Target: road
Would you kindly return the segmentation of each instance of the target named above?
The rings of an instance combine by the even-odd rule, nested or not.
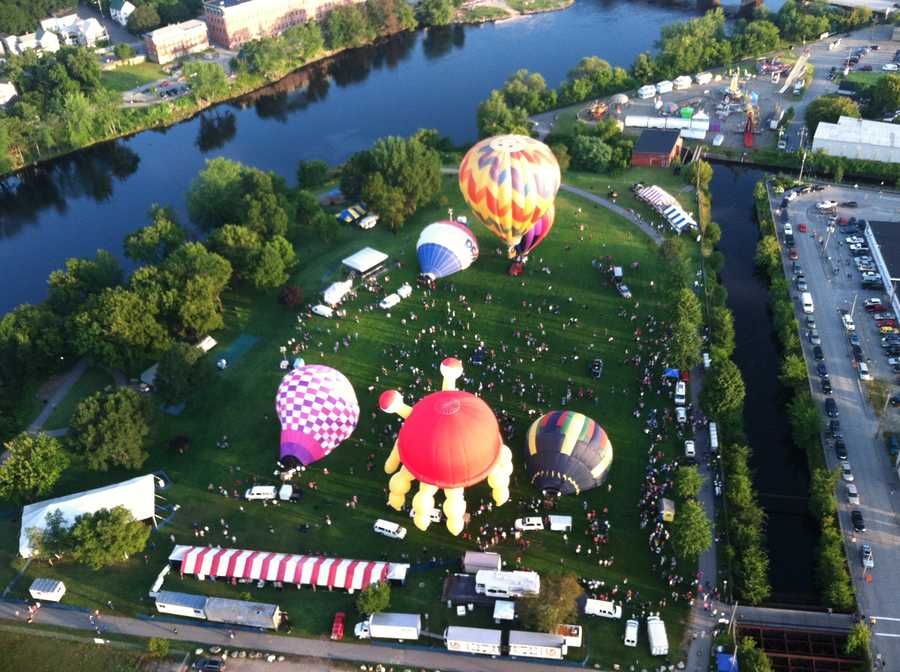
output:
[[[860,333],[864,354],[879,368],[883,359],[871,319],[862,309],[862,300],[879,293],[860,289],[859,277],[854,268],[848,279],[847,253],[837,243],[844,239],[839,233],[828,240],[825,254],[813,235],[827,239],[826,222],[814,209],[815,202],[822,199],[849,200],[848,192],[865,206],[857,211],[840,211],[842,215],[866,216],[867,209],[882,206],[876,192],[865,193],[855,189],[836,188],[800,196],[789,205],[788,216],[794,227],[797,248],[809,288],[815,303],[815,316],[849,457],[861,500],[860,507],[848,505],[844,482],[838,486],[839,518],[844,534],[845,546],[861,615],[877,619],[873,627],[873,651],[886,657],[889,669],[897,669],[900,664],[900,567],[900,528],[897,524],[897,478],[891,467],[879,430],[879,420],[864,396],[838,310],[850,309],[856,299],[854,318]],[[807,338],[802,337],[803,346],[810,368],[811,388],[818,407],[823,409],[824,399],[813,365],[812,348]],[[860,543],[872,544],[876,567],[866,577],[863,573],[859,553]],[[855,507],[862,511],[868,530],[857,538],[852,531],[850,512]],[[827,465],[834,469],[839,463],[829,445],[825,450]],[[804,322],[796,290],[792,290],[798,319]],[[800,234],[799,223],[808,223],[810,234]],[[783,254],[785,273],[791,278],[790,263]],[[781,241],[783,220],[776,219]],[[835,274],[832,269],[835,261],[839,262],[839,272]],[[772,205],[780,205],[780,196]]]

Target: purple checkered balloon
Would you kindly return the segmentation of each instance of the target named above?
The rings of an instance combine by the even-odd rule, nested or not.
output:
[[[298,462],[307,465],[320,459],[328,454],[338,445],[350,436],[357,426],[360,410],[355,393],[349,380],[339,371],[323,365],[306,365],[294,369],[283,378],[276,395],[276,408],[282,427],[280,451],[281,461],[288,466],[295,466]]]

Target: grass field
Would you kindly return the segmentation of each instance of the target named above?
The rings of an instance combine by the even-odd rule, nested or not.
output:
[[[112,378],[105,370],[91,367],[79,378],[66,396],[52,412],[44,426],[48,430],[67,427],[71,417],[80,401],[105,387],[114,383]]]
[[[101,81],[104,87],[116,91],[123,92],[166,77],[167,74],[158,64],[148,62],[140,64],[122,67],[101,73]]]
[[[503,8],[490,6],[479,6],[477,7],[467,8],[463,10],[463,15],[466,21],[490,21],[505,18],[512,15]]]
[[[856,71],[850,72],[848,76],[844,78],[845,80],[862,84],[870,85],[876,82],[887,73],[878,70],[873,71]]]
[[[515,430],[504,437],[516,457],[511,502],[473,520],[470,531],[485,523],[509,526],[536,494],[528,485],[521,459],[523,437],[533,417],[559,406],[568,386],[574,394],[567,406],[597,419],[609,434],[616,453],[607,486],[561,501],[557,512],[573,514],[576,526],[567,543],[557,533],[531,533],[532,546],[524,553],[510,541],[495,548],[511,566],[521,554],[527,567],[541,572],[563,569],[597,580],[636,592],[624,614],[634,614],[637,603],[668,598],[670,590],[652,569],[647,530],[640,529],[638,505],[650,441],[635,415],[641,370],[624,361],[640,349],[633,332],[651,316],[664,319],[669,311],[659,290],[657,248],[634,226],[587,202],[560,191],[554,232],[533,256],[521,278],[510,278],[497,241],[476,224],[482,255],[472,268],[440,283],[434,295],[426,298],[419,289],[389,315],[372,306],[379,298],[364,291],[348,305],[346,319],[301,318],[276,303],[273,293],[239,292],[226,296],[226,330],[215,335],[222,351],[242,332],[260,338],[255,346],[195,394],[180,417],[161,416],[143,473],[163,468],[175,482],[160,495],[181,508],[172,521],[153,535],[146,554],[98,574],[78,565],[33,563],[17,588],[20,595],[33,576],[63,577],[68,587],[66,602],[105,609],[108,599],[120,613],[152,612],[147,592],[172,548],[171,534],[177,543],[233,545],[241,548],[421,562],[435,558],[452,562],[474,546],[437,525],[421,533],[407,516],[385,508],[387,477],[381,468],[398,426],[396,420],[377,411],[377,396],[385,389],[400,388],[409,404],[440,385],[439,361],[452,354],[467,363],[462,389],[478,391],[496,411],[508,413]],[[311,337],[304,358],[339,368],[353,383],[362,408],[360,423],[354,435],[324,460],[309,467],[300,479],[306,494],[300,503],[266,507],[217,494],[218,486],[241,492],[251,483],[271,483],[280,432],[272,404],[281,375],[279,347],[305,332]],[[379,227],[369,232],[346,228],[337,243],[300,248],[301,265],[295,279],[311,303],[326,285],[339,277],[340,259],[368,244],[389,253],[398,264],[382,281],[391,290],[416,278],[415,240],[424,224],[446,216],[447,206],[459,214],[467,212],[454,180],[446,179],[441,207],[421,211],[396,235]],[[324,636],[336,610],[354,611],[354,598],[342,592],[238,588],[169,575],[165,589],[235,597],[247,590],[257,601],[276,602],[289,612],[298,634]],[[405,587],[394,590],[391,610],[422,612],[428,631],[440,632],[447,623],[493,626],[485,608],[460,619],[439,600],[446,569],[413,568]],[[574,650],[571,657],[593,662],[649,665],[646,646],[623,648],[623,622],[582,617],[589,648]],[[566,180],[604,194],[614,184],[628,204],[628,183],[649,179],[670,189],[692,210],[692,194],[681,188],[681,178],[659,170],[639,170],[618,178],[569,174]],[[574,545],[587,541],[582,501],[599,511],[609,507],[610,541],[600,556],[616,558],[613,567],[598,567],[597,555],[574,554]],[[64,476],[56,495],[132,477],[133,472],[88,472],[76,463]],[[590,263],[606,256],[623,265],[635,299],[627,304]],[[491,373],[470,363],[471,350],[481,341],[504,363],[507,383],[490,390]],[[670,602],[664,612],[675,659],[688,610]],[[372,521],[380,516],[405,524],[410,530],[404,543],[373,534]],[[0,568],[11,564],[17,530],[0,526]],[[546,403],[515,395],[510,388],[513,380],[542,385]],[[516,330],[533,333],[550,348],[536,359]],[[165,446],[176,434],[188,434],[193,445],[185,455],[172,454]],[[447,306],[462,317],[461,293],[478,316],[447,326]],[[486,484],[466,490],[470,513],[490,497]],[[587,376],[587,363],[596,356],[605,361],[602,381],[594,382]],[[669,395],[643,397],[649,408],[671,409]],[[204,540],[193,537],[193,522],[210,527]],[[578,397],[577,389],[594,388],[596,401]],[[662,448],[675,456],[678,442],[672,435]],[[219,520],[224,519],[237,542],[224,538]],[[227,434],[231,448],[219,450],[215,443]],[[352,345],[335,350],[334,343],[346,336]],[[360,499],[355,511],[345,506],[354,494]],[[419,383],[409,369],[413,364],[423,371]],[[365,468],[370,453],[375,455],[371,473]],[[416,336],[433,325],[435,335]],[[308,481],[318,482],[319,490],[306,489]]]
[[[0,671],[7,672],[26,670],[30,672],[57,672],[64,670],[83,672],[136,672],[155,669],[155,665],[147,662],[145,655],[136,650],[71,641],[65,641],[49,636],[28,635],[4,631],[0,631],[0,650],[4,651],[0,665]]]

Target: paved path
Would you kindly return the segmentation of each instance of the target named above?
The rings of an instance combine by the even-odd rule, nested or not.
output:
[[[97,622],[102,635],[121,634],[146,638],[154,637],[219,646],[225,649],[242,649],[337,660],[379,662],[387,665],[436,669],[458,672],[507,672],[523,662],[507,658],[499,659],[420,648],[399,648],[369,644],[341,643],[325,639],[310,639],[282,636],[266,633],[237,631],[233,640],[228,638],[228,629],[202,626],[187,622],[178,623],[101,615]],[[34,622],[43,625],[84,630],[94,629],[89,614],[84,611],[44,606],[34,615]],[[0,619],[24,622],[26,609],[20,604],[0,602]],[[527,672],[571,672],[572,666],[562,666],[528,661]]]
[[[77,381],[88,368],[88,363],[86,359],[81,359],[70,371],[66,373],[62,382],[51,397],[44,406],[41,412],[33,422],[28,426],[28,432],[35,433],[40,431],[56,407],[66,396]]]
[[[841,234],[829,237],[825,250],[809,235],[799,233],[798,224],[807,223],[811,234],[827,239],[826,222],[815,210],[814,203],[822,199],[855,200],[861,204],[857,211],[841,210],[839,214],[884,219],[896,219],[897,196],[845,187],[831,187],[826,190],[799,196],[788,207],[789,221],[793,222],[797,250],[815,306],[815,318],[827,367],[854,478],[860,494],[861,505],[849,505],[845,483],[839,483],[837,490],[839,520],[844,533],[844,541],[860,613],[877,619],[872,629],[872,650],[887,658],[887,669],[900,670],[900,571],[900,527],[897,523],[897,476],[891,467],[880,430],[878,417],[871,407],[861,386],[838,309],[852,310],[863,352],[876,376],[888,371],[873,321],[862,309],[864,299],[884,293],[860,289],[859,275],[852,266]],[[802,343],[810,369],[810,385],[814,399],[821,410],[825,399],[815,372],[810,343],[803,333]],[[865,574],[859,560],[861,543],[871,543],[876,567]],[[851,509],[861,509],[868,529],[864,535],[854,534],[850,519]],[[825,448],[826,464],[833,469],[838,464],[833,447]],[[796,315],[803,325],[806,317],[795,300]],[[784,254],[783,261],[786,276],[791,277],[790,262]],[[779,240],[783,240],[783,218],[777,222]],[[769,194],[775,205],[780,204],[780,197]],[[887,409],[887,414],[897,414],[895,409]],[[792,288],[792,295],[796,300],[798,292]]]

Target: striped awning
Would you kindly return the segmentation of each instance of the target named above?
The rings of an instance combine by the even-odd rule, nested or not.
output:
[[[679,206],[674,205],[667,208],[663,213],[664,216],[675,231],[680,232],[686,228],[696,228],[697,225],[695,220]]]
[[[641,189],[637,192],[637,196],[652,206],[660,212],[669,206],[677,204],[677,200],[667,192],[656,185],[652,185]]]
[[[292,584],[351,590],[361,590],[373,583],[386,580],[394,575],[405,575],[405,571],[391,571],[407,568],[382,561],[366,561],[306,555],[236,549],[205,547],[181,547],[176,548],[169,560],[181,559],[180,574],[207,577],[273,581]]]

